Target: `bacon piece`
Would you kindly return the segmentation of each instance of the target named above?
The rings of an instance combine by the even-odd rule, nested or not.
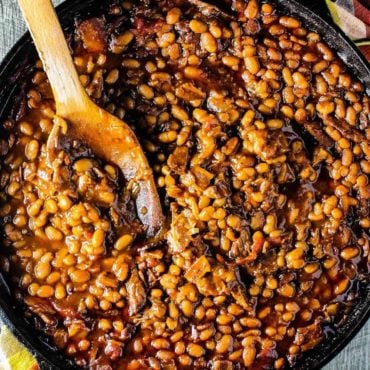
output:
[[[92,53],[102,53],[106,52],[107,48],[107,39],[106,24],[104,18],[91,18],[80,23],[77,30],[78,34],[82,41],[85,48],[88,51]]]
[[[146,302],[147,297],[144,285],[141,279],[140,279],[138,271],[135,268],[132,272],[131,276],[126,285],[129,307],[129,315],[132,316],[138,313],[142,309]]]

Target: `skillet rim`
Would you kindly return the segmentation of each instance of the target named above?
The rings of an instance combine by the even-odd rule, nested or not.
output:
[[[319,33],[326,42],[330,44],[352,73],[362,81],[368,93],[370,89],[370,64],[352,42],[339,27],[315,13],[309,8],[294,0],[272,0],[278,9],[287,14],[291,14],[303,20],[310,28]],[[337,355],[353,338],[365,324],[370,317],[370,281],[364,287],[363,295],[353,307],[344,325],[337,329],[332,339],[327,339],[312,350],[304,354],[294,369],[301,370],[307,370],[320,369]],[[7,303],[3,291],[0,296],[0,318],[19,341],[35,355],[41,369],[77,369],[70,360],[60,352],[43,341],[41,334],[33,335],[32,326],[23,321],[22,326],[18,326],[10,316],[14,306],[12,301]],[[32,40],[28,32],[19,39],[5,56],[0,65],[0,85],[5,85],[15,69],[24,67],[27,65],[16,61],[17,57],[24,52],[34,53]],[[87,11],[97,0],[66,0],[56,8],[58,15],[65,25],[67,16],[77,15],[78,11]],[[0,118],[2,117],[14,93],[16,86],[14,86],[8,91],[0,93],[0,102],[4,102],[4,109],[0,110]],[[0,287],[10,295],[9,289],[1,271],[0,274]]]

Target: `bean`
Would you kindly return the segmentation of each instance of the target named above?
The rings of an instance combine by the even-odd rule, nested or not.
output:
[[[190,21],[189,24],[190,29],[195,33],[203,34],[208,30],[208,26],[204,23],[202,21],[195,19],[194,19]]]
[[[322,53],[323,57],[325,61],[329,61],[333,60],[334,56],[333,52],[332,52],[328,46],[321,42],[317,43],[317,48],[320,53]]]
[[[284,67],[282,71],[282,75],[284,80],[288,87],[289,86],[294,86],[294,82],[290,68]]]
[[[352,126],[354,126],[356,125],[357,117],[357,113],[353,107],[351,106],[349,106],[346,111],[346,116],[345,118],[348,123]]]
[[[66,256],[63,259],[63,264],[67,266],[72,266],[76,264],[76,257],[70,254]]]
[[[295,288],[290,284],[284,284],[278,289],[280,294],[285,297],[293,297],[295,293]]]
[[[192,364],[192,360],[190,356],[184,354],[179,356],[179,363],[184,366],[190,366]]]
[[[156,338],[151,341],[151,346],[155,348],[156,349],[169,349],[171,345],[169,341],[163,338]]]
[[[216,320],[218,324],[222,325],[226,325],[232,322],[233,318],[231,315],[225,314],[220,314],[217,318]]]
[[[342,74],[339,76],[338,83],[343,87],[348,89],[351,85],[351,76],[347,74]]]
[[[340,295],[344,293],[348,288],[350,284],[350,282],[348,278],[343,278],[345,279],[340,280],[336,285],[334,289],[334,294],[336,295]]]
[[[293,301],[289,301],[291,302],[287,302],[285,305],[286,310],[292,312],[298,312],[300,309],[299,305],[295,302]]]
[[[317,111],[321,114],[325,116],[329,115],[330,113],[334,112],[335,108],[335,106],[334,102],[325,100],[326,101],[320,101],[316,106]]]
[[[184,333],[183,331],[177,331],[177,332],[173,334],[170,338],[171,342],[173,343],[177,342],[183,337]]]
[[[169,130],[171,131],[164,132],[159,135],[159,141],[160,141],[164,143],[170,143],[176,140],[177,138],[177,132],[173,130]]]
[[[112,324],[110,320],[104,318],[99,320],[98,325],[99,329],[103,330],[104,331],[108,331],[112,328]]]
[[[105,232],[102,230],[98,229],[97,231],[96,229],[92,237],[92,246],[95,248],[97,248],[103,245],[105,237]]]
[[[0,207],[0,217],[4,217],[8,215],[9,215],[10,211],[11,213],[12,208],[10,204],[6,204]]]
[[[49,213],[53,214],[57,213],[58,209],[58,207],[57,202],[53,199],[46,199],[44,205],[44,209]]]
[[[302,320],[306,321],[310,321],[312,317],[312,311],[310,310],[305,309],[300,312],[300,316],[302,319]]]
[[[204,74],[202,70],[199,68],[192,66],[187,66],[186,68],[185,66],[184,73],[185,77],[191,79],[201,79]]]
[[[46,236],[47,236],[49,240],[54,241],[59,241],[63,239],[63,233],[57,229],[51,226],[47,226],[45,229]]]
[[[172,32],[166,32],[165,34],[164,32],[158,40],[158,46],[162,48],[166,48],[175,42],[176,37],[174,33]]]
[[[32,136],[32,135],[34,131],[33,127],[29,122],[23,121],[19,123],[19,126],[18,126],[21,133],[28,136]]]
[[[210,53],[215,53],[217,50],[217,42],[213,36],[208,32],[206,32],[201,34],[201,47]]]
[[[358,256],[360,253],[359,249],[356,247],[348,247],[344,249],[343,249],[340,254],[343,259],[348,261]]]
[[[257,0],[251,0],[249,1],[244,13],[247,18],[252,19],[256,18],[258,14],[259,10],[259,8]]]
[[[31,204],[27,207],[27,214],[31,217],[37,217],[40,212],[42,205],[43,207],[43,203],[42,199],[38,199],[37,201]]]
[[[18,227],[20,228],[25,226],[27,223],[27,218],[23,215],[16,215],[13,219],[13,224]]]
[[[370,227],[370,219],[368,218],[362,218],[359,223],[361,227],[365,229],[369,229]]]
[[[276,36],[281,35],[285,32],[285,28],[281,25],[279,24],[275,24],[271,26],[270,25],[269,31],[271,35]]]
[[[209,328],[200,332],[199,337],[200,340],[205,341],[209,339],[215,334],[215,330],[213,328]]]
[[[115,245],[115,249],[119,250],[120,251],[125,249],[129,247],[132,243],[134,239],[134,237],[133,236],[129,234],[124,234],[126,235],[122,235],[116,242]]]
[[[61,274],[57,271],[53,271],[55,272],[51,272],[46,278],[46,280],[47,284],[52,285],[59,281],[61,277]]]
[[[192,316],[193,312],[193,304],[188,300],[184,300],[181,304],[181,309],[185,316],[190,317]]]
[[[43,280],[47,278],[51,272],[51,267],[49,263],[45,262],[39,262],[35,267],[35,275],[38,279]]]
[[[223,64],[224,64],[229,67],[236,70],[238,69],[238,65],[240,61],[239,58],[232,56],[224,56],[222,59]]]
[[[85,172],[90,170],[93,168],[93,164],[91,160],[87,158],[83,158],[75,162],[73,168],[78,172]]]
[[[320,267],[318,263],[311,263],[307,264],[304,268],[305,272],[309,273],[307,274],[312,274],[316,272]]]
[[[82,270],[76,270],[70,273],[70,275],[71,281],[75,283],[84,283],[90,280],[90,274],[88,271]]]
[[[108,300],[104,299],[102,299],[99,303],[100,308],[104,311],[107,311],[111,309],[112,305]]]
[[[283,89],[283,98],[285,103],[290,104],[294,103],[295,99],[295,98],[292,87],[287,87]]]
[[[221,353],[231,352],[233,348],[233,339],[231,335],[223,335],[216,345],[216,352]]]
[[[37,291],[37,296],[38,296],[42,298],[49,298],[54,295],[54,288],[48,285],[43,285],[39,287]]]
[[[316,79],[316,87],[317,91],[319,94],[324,95],[327,93],[328,89],[328,85],[324,79],[320,76],[317,76]]]
[[[181,11],[179,8],[173,7],[175,8],[171,8],[167,13],[166,18],[166,23],[171,25],[175,25],[179,20],[181,15]]]
[[[122,61],[122,66],[129,69],[138,69],[140,66],[140,62],[138,60],[131,58],[127,58]]]
[[[114,40],[117,45],[122,46],[126,46],[133,40],[134,36],[132,32],[130,31],[125,31],[124,33],[120,35]]]
[[[62,211],[66,211],[69,210],[72,205],[72,201],[70,200],[68,196],[64,195],[60,195],[59,197],[58,195],[58,205]]]
[[[286,16],[283,16],[279,18],[279,23],[285,27],[290,28],[297,28],[301,27],[301,22],[299,21],[295,18]]]
[[[313,62],[317,62],[318,60],[318,56],[316,54],[308,52],[309,53],[304,54],[302,59],[306,62],[313,63]]]
[[[28,292],[31,296],[35,296],[36,295],[38,290],[40,286],[38,283],[31,283],[28,287]]]
[[[327,61],[323,60],[318,62],[313,66],[313,71],[316,75],[317,74],[323,71],[328,67],[329,63]]]
[[[343,166],[350,166],[353,160],[353,155],[351,149],[347,148],[343,150],[342,158],[342,162]]]
[[[201,357],[204,353],[204,351],[203,347],[197,344],[193,343],[189,343],[187,347],[187,352],[188,352],[190,356],[197,358]]]
[[[258,61],[258,58],[254,56],[249,56],[251,57],[246,57],[244,58],[245,66],[249,72],[255,75],[259,72],[260,68],[260,65]]]
[[[286,322],[288,323],[291,322],[294,318],[294,314],[291,312],[286,312],[282,315],[282,319]]]
[[[299,88],[301,89],[305,89],[309,86],[307,81],[302,73],[298,72],[294,72],[292,76],[293,77],[294,85]]]
[[[244,326],[245,326],[249,328],[259,328],[261,326],[261,322],[257,318],[245,317],[240,319],[240,323]]]
[[[283,121],[279,119],[270,119],[266,122],[268,127],[272,129],[281,129],[283,126]]]
[[[218,39],[222,37],[222,30],[217,24],[213,23],[211,23],[209,27],[209,30],[213,37],[216,37],[214,38]]]
[[[274,327],[270,326],[269,326],[267,327],[266,327],[265,331],[266,335],[270,336],[271,337],[275,336],[277,332],[277,331]]]
[[[293,109],[289,106],[287,105],[283,105],[280,109],[283,114],[288,118],[292,119],[294,117],[294,113]]]
[[[266,286],[270,289],[277,289],[278,285],[278,281],[274,278],[270,277],[268,277],[266,281]]]
[[[173,360],[173,359],[175,356],[173,352],[166,350],[159,350],[156,355],[158,359],[162,360],[163,361],[168,361]]]
[[[83,339],[78,342],[78,347],[80,351],[87,351],[90,347],[90,341],[87,340],[87,339]]]
[[[274,10],[272,5],[267,3],[263,3],[261,9],[263,14],[271,14],[273,11]]]
[[[128,275],[129,269],[129,268],[128,264],[123,262],[118,259],[117,260],[113,266],[113,271],[115,274],[115,275],[119,281],[125,281]]]
[[[119,71],[116,67],[115,69],[111,70],[108,74],[105,80],[107,84],[114,84],[118,81],[119,75]]]
[[[257,353],[255,348],[251,346],[244,348],[242,356],[243,360],[244,366],[248,368],[252,366],[253,364]]]
[[[26,146],[25,150],[25,154],[28,159],[32,161],[36,159],[38,155],[40,146],[38,141],[36,140],[31,140]]]
[[[177,355],[181,355],[181,354],[185,353],[186,347],[184,342],[182,341],[176,343],[174,351]]]
[[[109,287],[110,288],[117,288],[118,283],[116,278],[111,274],[110,274],[107,272],[101,272],[98,276],[96,280],[97,285],[103,288]]]
[[[189,119],[189,115],[188,114],[184,109],[177,105],[173,105],[175,106],[172,106],[172,114],[174,117],[175,118],[181,121],[185,121]]]
[[[237,351],[235,351],[228,356],[230,357],[228,357],[230,361],[235,361],[241,358],[243,350],[241,349]]]
[[[210,206],[206,207],[201,211],[199,215],[199,219],[202,221],[210,221],[214,214],[215,210],[213,206]]]
[[[152,88],[145,84],[143,84],[139,86],[138,90],[140,94],[144,97],[149,100],[153,98],[154,96],[154,92]]]
[[[19,190],[21,186],[20,185],[18,182],[14,182],[14,181],[10,183],[7,189],[7,193],[11,196],[15,196],[16,194]]]
[[[83,86],[83,87],[87,87],[90,82],[90,77],[87,75],[80,75],[79,77],[80,81]]]

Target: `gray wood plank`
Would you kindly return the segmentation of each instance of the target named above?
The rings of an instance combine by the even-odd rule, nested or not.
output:
[[[365,326],[344,350],[333,359],[323,370],[370,370],[370,320]],[[9,50],[25,31],[25,26],[15,0],[0,0],[0,59],[2,59]],[[63,0],[54,0],[54,4],[60,4]]]

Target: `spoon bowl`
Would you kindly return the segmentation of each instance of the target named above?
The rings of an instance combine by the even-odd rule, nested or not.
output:
[[[61,27],[52,4],[50,0],[17,0],[21,9],[37,49],[52,88],[56,104],[56,115],[68,120],[68,135],[83,142],[99,157],[118,166],[122,172],[126,181],[135,183],[137,191],[135,200],[138,217],[146,228],[147,236],[152,237],[159,233],[163,226],[164,218],[152,171],[134,132],[126,123],[99,107],[89,98],[82,85],[74,65]]]

